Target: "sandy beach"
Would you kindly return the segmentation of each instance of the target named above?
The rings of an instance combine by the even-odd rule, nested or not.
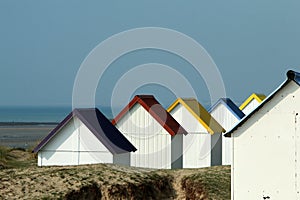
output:
[[[39,141],[45,137],[56,125],[56,123],[4,123],[0,124],[0,146],[4,146],[16,148],[24,148],[26,149],[36,145]]]

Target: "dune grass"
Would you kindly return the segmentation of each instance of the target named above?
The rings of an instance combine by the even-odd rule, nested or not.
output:
[[[230,200],[231,186],[231,171],[230,166],[217,166],[213,167],[206,168],[198,169],[197,173],[193,173],[193,174],[183,177],[181,181],[182,187],[185,191],[186,197],[188,199],[203,199],[220,200],[218,199]]]
[[[31,149],[13,148],[9,148],[1,146],[0,147],[0,169],[15,168],[22,168],[26,167],[35,166],[36,164],[36,160],[35,155],[31,153]]]
[[[37,161],[35,155],[29,150],[0,147],[0,199],[9,199],[13,197],[23,199],[146,199],[222,199],[230,199],[230,166],[221,166],[197,169],[163,170],[146,169],[130,167],[124,167],[111,164],[106,164],[60,167],[37,167]]]

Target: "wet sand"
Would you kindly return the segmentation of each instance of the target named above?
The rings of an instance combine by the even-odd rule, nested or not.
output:
[[[47,124],[47,123],[43,124],[35,123],[8,123],[4,124],[0,124],[0,146],[6,146],[16,148],[29,148],[34,146],[38,144],[56,125],[57,124],[51,123]]]

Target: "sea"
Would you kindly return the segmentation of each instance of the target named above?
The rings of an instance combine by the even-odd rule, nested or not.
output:
[[[0,146],[4,146],[12,148],[32,149],[48,134],[49,134],[54,127],[61,121],[72,111],[72,107],[45,107],[23,106],[8,106],[4,107],[0,107]],[[108,108],[101,108],[101,111],[109,118],[111,118],[110,109]]]
[[[20,107],[16,106],[15,107],[11,106],[9,107],[0,107],[0,122],[38,122],[42,123],[53,122],[59,122],[73,109],[70,107],[38,107],[24,106]]]

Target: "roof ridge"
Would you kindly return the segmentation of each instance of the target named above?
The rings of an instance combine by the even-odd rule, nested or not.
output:
[[[135,95],[142,99],[145,98],[154,98],[154,95],[146,94],[142,94],[138,95]]]
[[[245,115],[235,103],[229,98],[220,98],[215,104],[208,109],[208,112],[211,113],[216,107],[218,105],[221,103],[227,107],[227,108],[231,110],[234,115],[239,119],[242,119]]]
[[[300,73],[292,70],[289,70],[286,75],[287,75],[288,79],[292,80],[298,84],[299,86],[300,84]]]
[[[85,124],[85,125],[108,150],[113,153],[122,153],[131,151],[135,151],[136,149],[115,126],[113,126],[109,120],[104,116],[98,108],[90,108],[86,109],[73,109],[50,133],[34,148],[33,152],[37,152],[41,149],[64,127],[72,118],[76,116],[81,122]],[[92,119],[86,116],[86,112],[82,112],[84,111],[94,112],[95,116],[94,115]],[[103,127],[105,127],[110,133],[109,137],[104,133]],[[100,129],[96,127],[94,121],[91,124],[91,120],[95,120],[100,127]],[[118,135],[118,142],[122,142],[118,144],[113,141]],[[91,117],[91,114],[87,115]]]
[[[262,94],[257,93],[253,93],[239,106],[240,110],[242,110],[254,99],[256,99],[260,104],[266,97],[265,95],[261,93]]]
[[[268,102],[283,88],[290,82],[288,81],[293,81],[297,83],[298,86],[300,86],[300,73],[292,70],[290,70],[286,73],[287,79],[286,81],[285,81],[276,89],[267,97],[263,100],[261,104],[258,106],[251,112],[247,115],[234,127],[225,134],[226,137],[231,137],[231,133],[232,134],[250,118]]]
[[[185,98],[180,98],[180,99],[189,101],[190,100],[196,100],[197,102],[197,99],[193,97],[187,97]]]
[[[153,95],[136,95],[129,103],[112,121],[113,125],[117,124],[120,119],[122,119],[125,114],[137,103],[139,103],[156,121],[172,136],[178,133],[181,134],[187,134],[186,130],[173,118],[167,110],[162,107],[162,106],[156,99]],[[167,118],[166,119],[162,119],[159,112],[163,112],[165,113]],[[154,105],[158,105],[158,107],[153,107]]]
[[[215,132],[219,132],[219,128],[221,132],[226,132],[224,128],[220,125],[208,111],[201,105],[197,99],[193,99],[194,103],[196,103],[198,107],[200,108],[200,112],[199,111],[199,109],[197,110],[196,110],[189,105],[181,98],[177,98],[171,105],[168,109],[168,112],[170,112],[180,103],[199,121],[210,134],[214,134]],[[211,127],[211,123],[213,122],[215,127]],[[203,113],[201,117],[201,113]]]

